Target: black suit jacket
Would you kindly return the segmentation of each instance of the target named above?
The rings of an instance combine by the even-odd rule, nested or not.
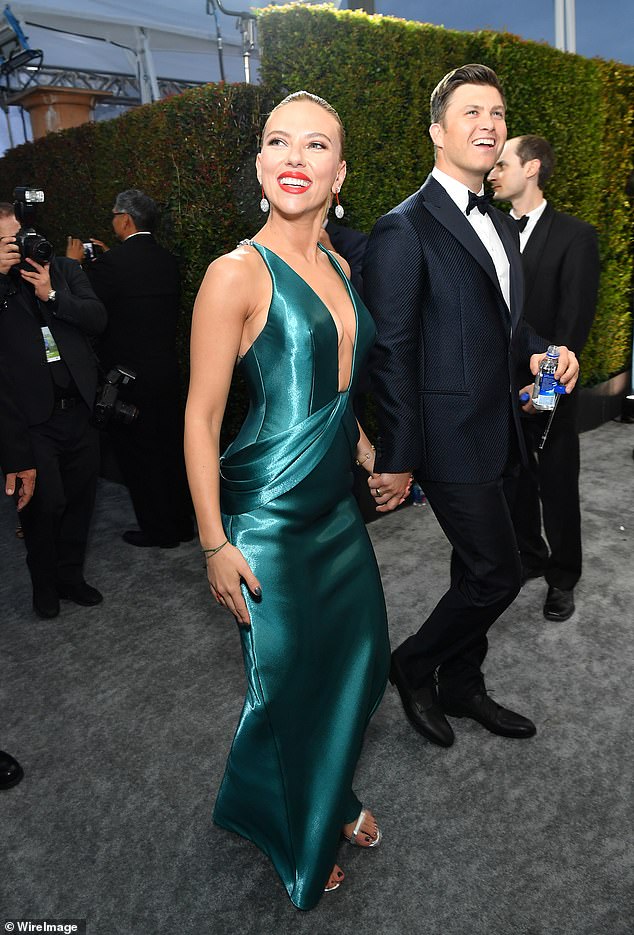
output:
[[[176,332],[180,300],[180,277],[176,258],[157,244],[153,235],[138,233],[100,256],[85,267],[92,286],[108,310],[108,325],[97,349],[104,369],[120,364],[132,368],[137,374],[136,384],[126,392],[127,398],[140,402],[159,393],[173,393],[178,380],[178,365],[176,353]]]
[[[468,220],[431,174],[419,190],[378,221],[369,240],[363,275],[368,306],[379,329],[371,373],[378,399],[380,436],[376,462],[376,471],[397,472],[415,469],[422,480],[462,483],[483,483],[501,476],[508,459],[512,431],[523,446],[514,396],[510,390],[513,378],[512,347],[523,357],[544,350],[547,344],[522,322],[523,280],[516,233],[507,217],[495,210],[491,217],[509,258],[511,304],[506,307],[492,259]]]
[[[522,254],[526,283],[524,315],[532,327],[552,344],[565,345],[579,356],[586,342],[595,315],[600,273],[600,264],[597,235],[594,227],[584,221],[557,211],[548,203],[530,236]],[[525,360],[517,360],[516,384],[520,388],[533,380]],[[562,398],[561,402],[568,403],[569,398]]]
[[[350,266],[351,273],[350,280],[361,297],[363,297],[363,285],[362,274],[364,257],[368,240],[368,235],[355,229],[346,227],[329,220],[326,226],[327,233],[336,252],[346,260]]]
[[[15,388],[9,376],[8,362],[5,355],[0,354],[0,467],[5,475],[9,473],[16,472],[33,468],[35,464],[28,436],[28,429],[25,419],[18,406]]]
[[[89,339],[99,334],[106,325],[106,311],[95,295],[86,277],[77,261],[65,258],[55,258],[50,265],[51,284],[57,293],[56,303],[39,302],[38,307],[56,342],[63,360],[67,366],[81,396],[92,411],[94,403],[97,381],[97,364]],[[0,350],[7,361],[9,377],[14,387],[18,404],[27,425],[39,424],[48,420],[52,413],[55,399],[54,389],[47,363],[41,330],[42,324],[23,290],[12,296],[14,281],[12,276],[0,276]]]

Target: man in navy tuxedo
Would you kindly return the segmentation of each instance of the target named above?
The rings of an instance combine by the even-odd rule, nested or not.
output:
[[[528,135],[509,140],[488,177],[496,200],[512,202],[511,215],[518,226],[525,280],[524,319],[554,345],[565,344],[580,355],[589,334],[595,314],[600,268],[597,233],[589,223],[554,210],[544,197],[543,190],[554,169],[555,157],[549,143],[540,136]],[[543,615],[549,620],[564,621],[574,613],[574,590],[582,571],[581,522],[579,496],[579,443],[577,425],[578,393],[560,398],[543,450],[538,449],[549,414],[536,412],[530,401],[523,406],[521,423],[530,462],[521,471],[513,518],[522,564],[523,579],[545,576],[548,586]],[[519,360],[515,383],[520,393],[530,389],[531,375],[525,360]],[[541,533],[540,499],[543,515],[543,524],[550,551]]]
[[[431,742],[449,747],[455,738],[446,715],[472,718],[494,733],[507,737],[526,738],[536,733],[534,723],[494,702],[487,693],[482,672],[489,628],[514,599],[520,588],[520,562],[504,484],[523,452],[512,366],[513,355],[527,359],[535,373],[548,344],[522,322],[523,278],[516,234],[508,217],[492,208],[482,193],[484,176],[493,167],[506,140],[505,101],[497,76],[488,66],[465,65],[445,75],[431,95],[431,135],[435,149],[435,168],[420,189],[378,221],[370,237],[363,275],[367,300],[378,330],[373,372],[380,430],[374,472],[369,482],[380,512],[394,508],[405,494],[411,472],[422,485],[432,508],[453,547],[450,586],[418,631],[393,652],[391,675],[412,725]],[[571,390],[579,367],[574,354],[562,346],[557,375]]]

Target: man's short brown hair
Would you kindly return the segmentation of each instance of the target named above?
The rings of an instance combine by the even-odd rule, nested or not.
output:
[[[6,202],[0,202],[0,218],[9,217],[14,216],[15,213],[13,204]]]
[[[453,70],[444,76],[432,92],[430,102],[431,124],[438,124],[442,122],[452,94],[460,86],[466,84],[475,84],[491,86],[498,90],[505,105],[505,97],[499,80],[495,72],[487,66],[476,63],[461,66]]]
[[[528,161],[535,159],[540,160],[540,166],[538,176],[538,187],[543,190],[548,179],[552,176],[555,165],[555,155],[552,148],[546,139],[536,135],[525,135],[517,138],[516,152],[522,166]]]

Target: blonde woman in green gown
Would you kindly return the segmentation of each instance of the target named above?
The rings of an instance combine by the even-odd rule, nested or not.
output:
[[[340,839],[371,849],[382,837],[373,815],[352,792],[352,781],[366,726],[384,693],[390,658],[383,593],[373,551],[350,488],[355,459],[370,473],[375,459],[372,446],[354,418],[351,403],[359,368],[374,339],[373,321],[349,282],[346,262],[317,243],[325,214],[344,182],[343,128],[336,112],[324,100],[300,91],[281,102],[267,119],[255,168],[269,215],[255,237],[209,265],[195,304],[191,341],[191,379],[186,416],[186,461],[211,592],[239,624],[247,681],[247,694],[214,810],[214,822],[251,840],[270,857],[294,905],[305,910],[315,907],[323,892],[337,888],[345,876],[336,861]],[[220,429],[235,361],[247,382],[251,407],[237,438],[219,458]]]

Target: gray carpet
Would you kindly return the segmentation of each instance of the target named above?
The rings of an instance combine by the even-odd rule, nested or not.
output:
[[[211,825],[211,808],[241,705],[244,685],[237,632],[210,600],[195,542],[171,551],[135,549],[120,542],[120,532],[134,524],[127,493],[117,485],[101,482],[86,577],[105,592],[103,606],[85,609],[65,602],[59,619],[44,623],[33,616],[22,543],[13,536],[13,512],[8,499],[0,508],[2,711],[0,746],[20,758],[26,774],[22,784],[0,794],[0,932],[5,918],[87,918],[89,935],[355,934],[360,930],[389,935],[625,935],[634,932],[632,687],[634,426],[609,423],[582,437],[585,574],[577,590],[578,613],[564,625],[548,624],[541,615],[544,581],[530,581],[493,630],[486,677],[495,697],[535,719],[539,730],[535,740],[517,741],[494,737],[472,722],[454,721],[458,742],[448,751],[427,744],[409,726],[391,688],[370,727],[357,775],[357,794],[374,808],[384,831],[384,843],[372,853],[342,846],[346,883],[309,914],[294,910],[267,859],[248,843]],[[446,588],[449,549],[428,506],[401,510],[370,527],[384,578],[394,644],[416,627]]]

